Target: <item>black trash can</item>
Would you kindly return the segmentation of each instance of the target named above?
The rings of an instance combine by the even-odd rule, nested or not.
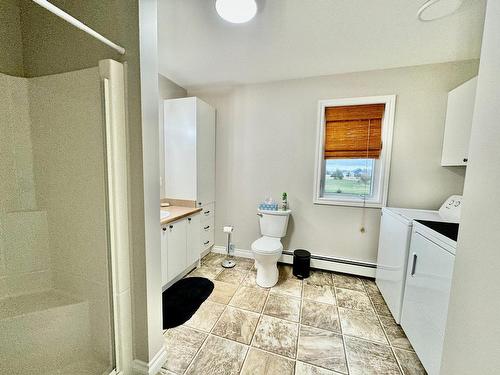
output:
[[[302,249],[298,249],[294,251],[293,264],[293,275],[301,279],[309,277],[310,273],[310,264],[311,254],[309,251]]]

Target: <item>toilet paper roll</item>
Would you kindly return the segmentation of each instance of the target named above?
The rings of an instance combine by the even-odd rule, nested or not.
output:
[[[232,233],[234,229],[232,226],[224,226],[223,228],[223,232],[226,233]]]

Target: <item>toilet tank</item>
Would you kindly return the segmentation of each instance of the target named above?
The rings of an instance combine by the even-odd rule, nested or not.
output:
[[[282,211],[258,210],[259,221],[261,234],[265,236],[280,238],[285,237],[289,218],[291,210]]]

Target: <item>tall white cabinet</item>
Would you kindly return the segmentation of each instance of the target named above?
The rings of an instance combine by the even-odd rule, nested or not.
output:
[[[192,201],[196,202],[196,206],[202,208],[202,214],[199,222],[201,234],[200,239],[201,252],[208,250],[214,243],[215,180],[215,133],[216,113],[214,108],[196,97],[164,100],[164,117],[165,177],[163,194],[165,198]]]

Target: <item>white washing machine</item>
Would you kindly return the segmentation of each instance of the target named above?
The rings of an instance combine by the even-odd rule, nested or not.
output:
[[[413,220],[418,220],[450,222],[459,222],[462,197],[455,195],[448,198],[438,211],[398,208],[382,208],[376,277],[376,283],[380,290],[394,318],[398,324],[401,322],[401,314],[404,294],[411,236],[413,224]]]

